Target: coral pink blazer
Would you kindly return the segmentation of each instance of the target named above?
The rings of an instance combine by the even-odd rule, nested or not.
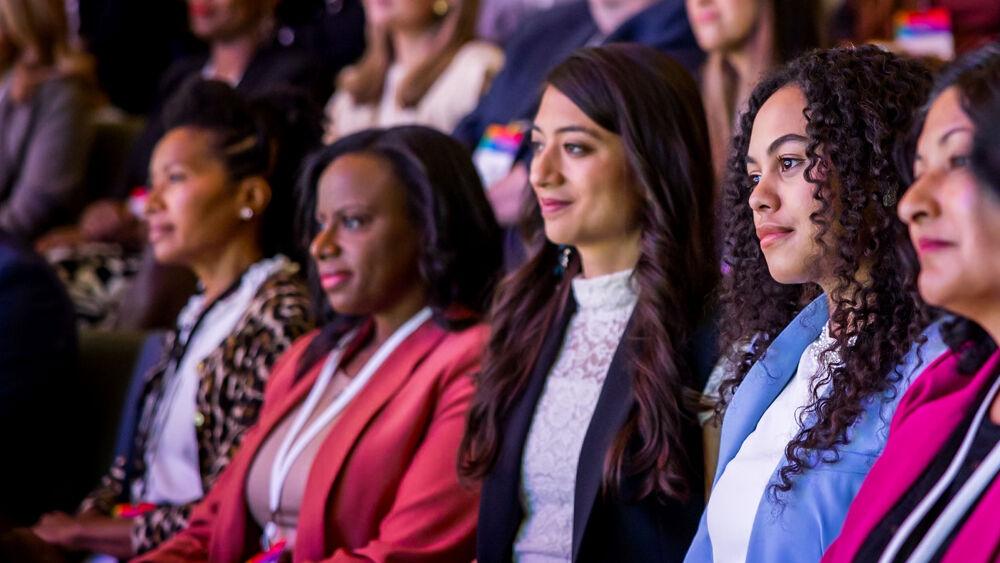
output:
[[[474,556],[479,493],[458,483],[457,454],[473,389],[471,375],[477,371],[489,332],[483,324],[453,334],[428,321],[402,342],[340,416],[320,448],[308,478],[300,514],[292,560],[337,562],[358,561],[470,561]],[[268,434],[303,401],[318,376],[322,361],[297,382],[293,380],[298,361],[318,330],[298,340],[276,364],[267,389],[259,421],[248,433],[240,450],[202,502],[194,509],[188,529],[137,560],[152,562],[190,561],[243,562],[258,551],[261,529],[249,514],[244,493],[249,467]]]
[[[1000,363],[1000,352],[994,353],[979,372],[972,377],[958,373],[958,356],[950,352],[937,359],[917,379],[903,398],[893,419],[886,448],[869,473],[849,511],[841,533],[824,555],[823,562],[847,562],[852,560],[871,532],[921,475],[968,413],[979,406],[982,393],[995,381]],[[943,557],[944,563],[1000,560],[1000,480],[994,480],[959,532]]]

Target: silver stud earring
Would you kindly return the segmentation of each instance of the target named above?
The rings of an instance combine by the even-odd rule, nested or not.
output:
[[[245,206],[240,209],[239,213],[239,217],[244,221],[248,221],[254,217],[254,212],[252,208]]]

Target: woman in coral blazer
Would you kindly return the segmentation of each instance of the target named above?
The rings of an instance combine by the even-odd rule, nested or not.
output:
[[[269,384],[260,421],[247,435],[242,450],[193,514],[189,528],[142,561],[244,561],[258,553],[299,561],[468,561],[474,554],[478,492],[459,483],[456,464],[472,383],[489,330],[478,321],[500,272],[500,234],[469,156],[456,141],[424,127],[367,131],[345,138],[315,155],[305,173],[307,223],[313,223],[311,251],[315,274],[335,315],[325,327],[303,338],[278,362]]]

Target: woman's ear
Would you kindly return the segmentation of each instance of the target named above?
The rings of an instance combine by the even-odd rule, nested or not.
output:
[[[272,195],[271,187],[267,181],[261,176],[252,176],[241,180],[238,187],[239,197],[239,209],[248,208],[253,211],[253,215],[258,216],[264,213],[270,202]]]

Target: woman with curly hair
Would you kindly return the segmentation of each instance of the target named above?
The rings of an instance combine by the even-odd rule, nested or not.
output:
[[[847,507],[885,442],[886,423],[916,371],[943,349],[936,325],[932,325],[915,289],[912,249],[904,243],[905,228],[896,218],[896,202],[904,184],[893,158],[930,86],[930,73],[920,64],[871,47],[814,51],[777,70],[755,88],[735,141],[724,192],[724,261],[730,272],[723,286],[723,350],[734,350],[719,395],[725,410],[718,467],[711,498],[687,561],[816,561],[838,532]]]
[[[921,296],[929,303],[963,316],[944,326],[943,334],[951,352],[937,360],[908,391],[892,421],[891,434],[884,452],[867,477],[849,511],[842,532],[823,558],[828,561],[994,561],[1000,558],[1000,476],[1000,377],[1000,358],[996,344],[1000,336],[1000,227],[1000,137],[995,126],[1000,119],[1000,46],[993,45],[965,57],[940,76],[923,119],[913,168],[916,178],[899,204],[899,216],[907,223],[922,266],[918,281]]]
[[[705,120],[696,84],[676,62],[648,47],[623,44],[579,50],[551,72],[532,130],[531,183],[544,226],[535,241],[536,254],[506,280],[492,308],[493,330],[461,452],[460,467],[465,476],[484,480],[480,508],[477,557],[480,562],[523,561],[680,561],[693,535],[703,503],[700,436],[694,410],[699,387],[714,361],[714,332],[706,321],[706,307],[718,277],[712,232],[712,173]]]
[[[309,232],[313,282],[322,287],[326,325],[298,340],[273,369],[258,424],[248,434],[241,450],[202,503],[194,509],[190,527],[141,560],[156,563],[183,561],[242,562],[262,550],[260,561],[391,561],[436,562],[469,561],[474,555],[478,492],[460,485],[455,463],[474,382],[489,330],[480,320],[501,271],[500,232],[468,153],[456,140],[424,126],[360,132],[321,150],[309,162],[300,182],[304,197],[301,220]]]

